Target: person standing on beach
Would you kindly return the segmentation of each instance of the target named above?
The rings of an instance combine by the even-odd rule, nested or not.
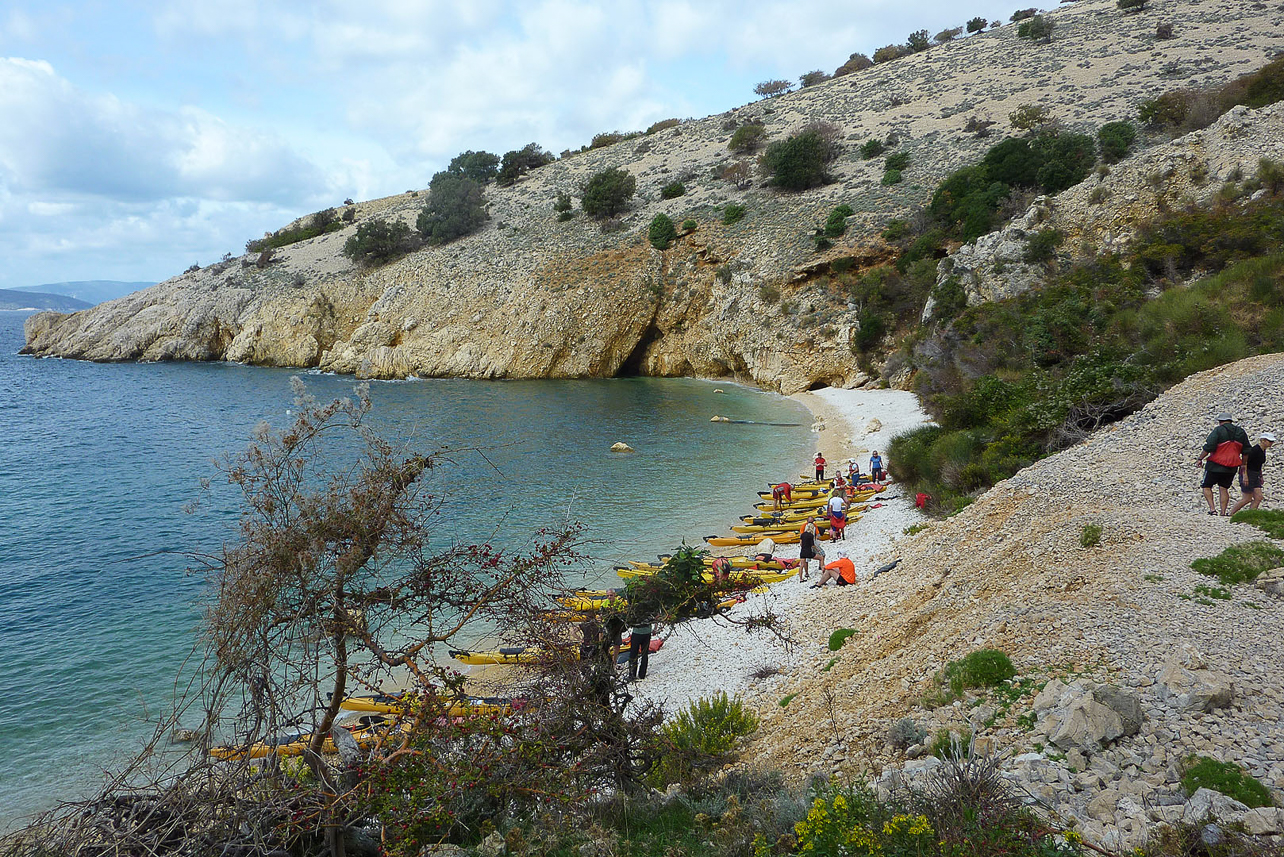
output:
[[[1205,475],[1200,487],[1208,506],[1208,514],[1226,516],[1231,483],[1241,466],[1243,450],[1249,447],[1250,441],[1244,429],[1233,424],[1233,416],[1228,412],[1222,412],[1217,417],[1218,424],[1208,436],[1195,465],[1205,467]],[[1213,490],[1214,485],[1219,489],[1220,510],[1214,505]]]
[[[836,540],[845,538],[846,512],[846,503],[842,494],[836,493],[830,499],[827,506],[832,532],[832,538]]]
[[[1251,503],[1251,509],[1258,509],[1264,498],[1263,491],[1264,484],[1263,471],[1267,452],[1273,445],[1275,438],[1273,433],[1265,432],[1260,435],[1258,444],[1250,447],[1245,455],[1240,474],[1240,483],[1242,497],[1228,513],[1232,515]]]
[[[872,453],[869,464],[872,481],[876,483],[882,483],[885,476],[883,468],[883,461],[881,456],[876,449]]]
[[[641,620],[634,622],[630,635],[630,641],[628,657],[629,680],[637,680],[646,678],[653,627],[651,621]]]
[[[822,453],[818,451],[814,460],[815,474],[816,481],[819,482],[824,480],[824,474],[826,463]]]
[[[800,569],[799,578],[800,582],[807,578],[811,561],[815,556],[817,534],[816,519],[812,518],[807,520],[800,530]]]

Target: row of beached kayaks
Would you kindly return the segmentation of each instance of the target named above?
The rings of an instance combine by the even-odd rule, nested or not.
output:
[[[825,540],[831,539],[831,523],[824,511],[834,490],[834,479],[805,481],[791,486],[791,495],[788,502],[774,502],[772,490],[758,492],[762,502],[754,506],[754,514],[742,517],[739,524],[732,526],[733,536],[710,535],[703,538],[711,547],[753,547],[768,537],[777,545],[799,543],[802,528],[809,519],[815,522],[818,539]],[[864,503],[884,489],[883,485],[864,483],[848,492],[847,523],[857,521],[867,507]]]

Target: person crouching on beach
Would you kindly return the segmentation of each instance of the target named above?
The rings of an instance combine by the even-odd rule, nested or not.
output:
[[[724,584],[728,582],[732,564],[730,560],[725,557],[718,557],[712,561],[711,569],[713,582],[716,585]]]
[[[1250,441],[1244,429],[1233,424],[1233,416],[1228,412],[1222,412],[1217,417],[1218,424],[1208,436],[1195,465],[1205,467],[1205,475],[1200,487],[1208,506],[1208,515],[1218,516],[1219,512],[1214,504],[1213,487],[1219,487],[1220,516],[1226,516],[1229,499],[1229,489],[1236,472],[1241,468],[1243,451],[1249,447]]]
[[[849,459],[847,477],[848,481],[853,488],[857,487],[860,481],[861,473],[859,466],[855,459]]]
[[[1258,509],[1264,498],[1263,490],[1264,486],[1263,471],[1267,452],[1275,442],[1275,435],[1269,432],[1261,433],[1258,444],[1250,447],[1245,455],[1240,474],[1240,485],[1243,496],[1229,512],[1231,516],[1250,503],[1252,509]]]
[[[806,521],[800,530],[800,569],[799,578],[800,582],[806,579],[809,572],[811,560],[815,558],[816,554],[818,532],[815,517]]]
[[[839,586],[856,584],[856,571],[853,561],[846,557],[842,557],[837,560],[824,566],[823,572],[819,580],[812,588],[819,588],[825,585],[829,580],[835,580]]]
[[[792,484],[786,481],[775,485],[772,489],[773,507],[773,511],[782,511],[785,505],[792,503]]]
[[[818,451],[814,460],[815,474],[815,478],[817,482],[823,481],[826,463],[822,453]]]

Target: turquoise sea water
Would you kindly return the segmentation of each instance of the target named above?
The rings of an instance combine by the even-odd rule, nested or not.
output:
[[[215,490],[198,515],[185,514],[184,505],[200,496],[200,478],[218,476],[213,459],[242,449],[257,422],[287,425],[293,404],[288,371],[219,364],[100,364],[21,357],[23,313],[0,312],[0,710],[0,831],[20,816],[85,792],[114,760],[128,755],[152,732],[145,718],[165,707],[182,660],[191,649],[200,581],[187,573],[193,554],[215,550],[230,534],[238,510],[229,490]],[[432,380],[372,384],[373,424],[427,452],[446,447],[462,450],[435,477],[450,489],[437,537],[465,544],[486,540],[518,548],[539,528],[571,519],[584,523],[593,561],[585,570],[586,584],[619,585],[610,567],[622,559],[646,558],[727,528],[768,481],[801,472],[813,448],[807,411],[791,400],[747,388],[685,379],[621,379],[605,381],[483,382]],[[310,392],[323,401],[352,392],[352,378],[304,374]],[[710,423],[713,414],[789,426]],[[608,447],[622,439],[638,452],[612,455]]]

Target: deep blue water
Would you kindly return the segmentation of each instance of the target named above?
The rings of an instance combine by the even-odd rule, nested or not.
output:
[[[231,491],[218,488],[215,458],[241,450],[259,421],[283,427],[293,406],[289,371],[216,364],[102,364],[18,357],[25,313],[0,312],[0,704],[0,831],[21,815],[84,792],[114,760],[129,756],[152,731],[146,719],[167,706],[182,660],[191,650],[201,581],[187,572],[194,555],[215,550],[231,535],[238,509]],[[786,398],[732,385],[680,379],[619,379],[604,381],[485,382],[430,380],[372,384],[373,425],[423,451],[459,449],[434,476],[446,502],[435,538],[462,543],[488,541],[519,548],[537,529],[571,519],[584,523],[593,561],[585,569],[586,583],[617,585],[610,565],[627,558],[645,558],[726,528],[767,481],[799,473],[813,446],[806,410]],[[304,374],[310,392],[323,401],[352,392],[352,378]],[[217,482],[198,514],[184,513],[184,505],[201,497],[202,476]],[[713,414],[795,427],[710,423]],[[619,439],[638,450],[629,456],[607,451]]]

